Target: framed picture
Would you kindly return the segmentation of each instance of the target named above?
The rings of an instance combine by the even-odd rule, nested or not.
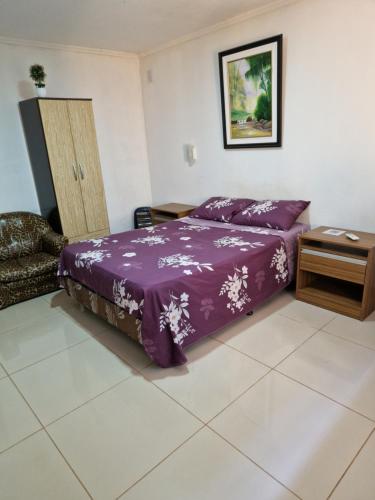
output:
[[[223,128],[224,148],[281,147],[282,89],[282,35],[273,37],[224,51],[219,53],[220,78]]]

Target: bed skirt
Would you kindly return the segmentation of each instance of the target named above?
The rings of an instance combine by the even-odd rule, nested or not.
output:
[[[140,329],[141,327],[141,321],[130,315],[128,313],[118,306],[92,291],[80,283],[75,281],[68,277],[61,277],[61,283],[69,295],[86,308],[126,334],[134,340],[141,343]]]

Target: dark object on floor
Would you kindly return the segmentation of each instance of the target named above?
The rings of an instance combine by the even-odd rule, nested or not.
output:
[[[150,207],[140,207],[135,210],[134,215],[134,228],[136,229],[151,226],[153,225]]]
[[[67,241],[65,237],[53,232],[48,222],[40,216],[29,212],[12,212],[0,214],[0,310],[8,306],[58,289],[57,270],[59,257],[62,250]]]

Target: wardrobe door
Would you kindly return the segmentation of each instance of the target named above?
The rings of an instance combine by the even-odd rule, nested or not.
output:
[[[78,173],[68,111],[67,101],[40,99],[39,104],[50,165],[58,207],[61,222],[64,235],[69,238],[82,235],[87,233],[87,227]]]
[[[68,106],[70,121],[80,179],[81,188],[85,211],[88,231],[89,233],[105,229],[109,226],[108,222],[106,204],[100,162],[98,150],[92,105],[91,101],[87,100],[68,100]]]

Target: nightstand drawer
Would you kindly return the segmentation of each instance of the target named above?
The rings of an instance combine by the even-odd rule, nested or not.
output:
[[[354,283],[363,284],[365,281],[365,277],[367,264],[367,260],[363,259],[347,257],[339,254],[327,253],[323,251],[313,250],[305,248],[302,245],[300,256],[300,270],[307,271],[335,278],[349,281]]]

